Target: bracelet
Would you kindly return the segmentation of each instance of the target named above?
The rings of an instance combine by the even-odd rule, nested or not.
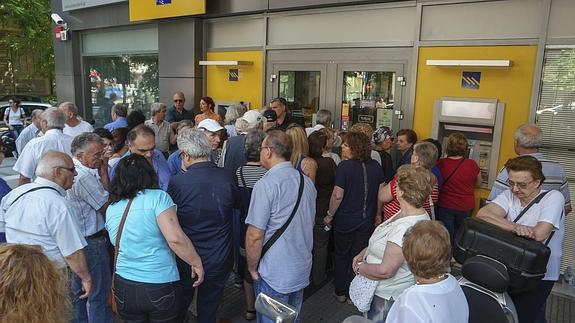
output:
[[[360,261],[359,263],[358,261],[356,273],[357,274],[359,275],[360,273],[360,267],[363,263],[363,261]]]
[[[328,209],[327,211],[327,217],[332,218],[335,216],[332,214],[331,213]]]

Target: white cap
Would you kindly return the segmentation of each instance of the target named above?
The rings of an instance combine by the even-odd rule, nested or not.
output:
[[[246,112],[245,112],[241,119],[245,120],[248,124],[248,128],[252,128],[256,127],[257,123],[261,121],[261,117],[262,117],[260,112],[256,110],[250,110]]]
[[[197,127],[200,128],[202,128],[208,131],[212,132],[216,132],[220,130],[224,129],[218,122],[212,119],[207,118],[200,122]]]

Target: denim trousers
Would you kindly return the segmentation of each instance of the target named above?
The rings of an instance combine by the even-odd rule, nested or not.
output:
[[[114,284],[115,295],[118,311],[124,323],[175,323],[179,322],[178,315],[178,307],[181,296],[181,290],[179,281],[164,283],[148,283],[138,282],[126,279],[116,274]]]
[[[74,322],[79,323],[87,322],[94,323],[104,323],[113,322],[113,316],[108,301],[111,284],[110,260],[107,248],[107,239],[102,237],[91,239],[86,239],[88,244],[84,249],[85,256],[92,279],[92,291],[87,299],[78,299],[82,292],[81,280],[74,273],[72,277],[73,304],[74,306]]]
[[[373,222],[370,223],[366,223],[352,231],[339,231],[337,227],[334,227],[335,260],[334,277],[334,284],[336,296],[347,296],[349,292],[349,287],[351,280],[356,276],[352,269],[352,261],[354,257],[366,247],[368,246],[369,240],[374,229]]]
[[[473,210],[466,211],[462,211],[436,206],[436,218],[443,223],[447,230],[449,234],[450,239],[452,248],[452,253],[454,253],[455,243],[455,237],[464,220],[472,215]]]
[[[515,306],[519,319],[519,323],[546,323],[545,315],[546,303],[548,297],[554,285],[555,281],[550,281],[542,280],[536,289],[530,291],[517,294],[509,294]]]
[[[276,299],[281,300],[295,307],[297,311],[298,315],[294,323],[301,323],[300,315],[303,301],[303,289],[291,293],[285,294],[276,291],[270,286],[261,278],[261,277],[256,281],[254,281],[254,290],[256,297],[259,293],[263,293]],[[262,315],[258,311],[257,316],[257,323],[275,323],[275,320]]]
[[[23,125],[12,125],[12,130],[10,130],[10,132],[14,140],[16,140],[19,136],[21,132],[22,132],[24,128]]]

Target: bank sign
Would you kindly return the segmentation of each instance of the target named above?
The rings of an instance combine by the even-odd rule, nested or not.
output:
[[[205,4],[206,0],[129,0],[130,21],[136,21],[174,17],[183,16],[188,16],[202,14],[206,13]]]
[[[121,2],[126,2],[129,0],[62,0],[62,3],[63,11],[68,11],[86,8]]]

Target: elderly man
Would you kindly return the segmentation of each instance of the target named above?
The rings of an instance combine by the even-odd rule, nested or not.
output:
[[[88,244],[84,249],[86,259],[93,281],[93,291],[87,300],[74,298],[74,322],[113,322],[112,312],[108,304],[109,290],[111,282],[110,259],[107,250],[107,241],[104,229],[105,221],[104,217],[108,204],[108,183],[107,164],[103,162],[102,156],[104,150],[103,139],[95,133],[84,133],[75,137],[72,143],[71,150],[74,157],[73,162],[78,174],[75,179],[72,188],[68,190],[67,198],[70,202],[71,207],[75,209],[81,232]],[[76,275],[72,276],[72,288],[75,296],[81,294],[81,279]]]
[[[155,134],[153,130],[147,126],[143,125],[139,125],[133,129],[128,133],[127,138],[129,149],[122,158],[131,154],[137,154],[145,157],[153,166],[158,176],[159,185],[162,190],[166,191],[171,177],[170,171],[166,160],[161,152],[155,148]],[[111,170],[110,168],[109,176],[110,180],[113,178],[117,163]]]
[[[183,92],[179,91],[174,93],[173,98],[173,106],[168,109],[166,116],[166,121],[170,122],[174,131],[177,127],[177,123],[184,120],[193,120],[194,116],[193,112],[186,110],[184,106],[186,100]]]
[[[39,159],[36,171],[37,177],[33,183],[23,185],[15,189],[3,198],[0,207],[0,231],[5,231],[7,242],[34,245],[40,245],[45,255],[61,268],[68,266],[80,279],[83,292],[78,295],[82,299],[88,297],[92,288],[92,279],[86,261],[83,249],[87,243],[80,231],[75,209],[66,199],[66,190],[72,187],[76,173],[73,161],[67,154],[55,151],[48,151]]]
[[[212,151],[210,155],[210,160],[217,164],[219,161],[221,155],[221,151],[219,148],[221,140],[220,132],[226,129],[220,125],[217,121],[208,118],[200,122],[197,126],[198,130],[204,131],[209,140]]]
[[[155,138],[156,148],[162,152],[167,159],[169,155],[170,145],[176,144],[176,136],[174,131],[170,125],[170,123],[164,120],[166,114],[167,106],[163,103],[153,103],[151,106],[151,110],[152,118],[145,121],[145,125],[151,128],[155,133]]]
[[[31,124],[26,127],[19,135],[15,142],[17,153],[21,154],[24,148],[28,142],[37,137],[41,132],[40,128],[41,126],[40,124],[42,119],[41,116],[44,111],[40,109],[34,109],[31,114]]]
[[[237,168],[246,164],[247,160],[245,154],[245,138],[248,130],[261,127],[263,118],[257,110],[251,110],[246,112],[243,116],[237,119],[235,123],[235,127],[237,130],[237,136],[229,137],[223,145],[221,157],[217,165],[234,172],[238,169]]]
[[[89,123],[85,121],[78,118],[78,110],[76,106],[71,102],[64,102],[59,105],[59,109],[63,111],[67,116],[66,124],[63,130],[64,134],[71,136],[73,138],[82,133],[87,132],[91,132],[94,130],[93,126]]]
[[[514,148],[515,152],[518,156],[529,155],[534,157],[541,163],[543,172],[545,179],[542,184],[542,190],[556,190],[561,192],[565,199],[564,211],[566,216],[572,209],[570,199],[570,194],[566,174],[564,168],[559,164],[545,158],[539,150],[542,144],[542,136],[541,129],[535,124],[523,124],[517,128],[514,134]],[[509,189],[508,179],[509,178],[507,169],[504,167],[499,173],[488,197],[488,202],[492,201],[501,193]]]
[[[169,156],[167,161],[170,172],[172,176],[175,175],[184,173],[182,165],[181,151],[178,146],[178,150],[175,151]],[[184,120],[179,122],[176,131],[177,137],[186,130],[193,128],[193,120]]]
[[[306,134],[309,137],[311,133],[326,127],[331,128],[332,119],[332,115],[331,111],[324,109],[319,109],[316,115],[316,125],[313,127],[309,127],[305,128]]]
[[[189,129],[182,132],[178,137],[178,145],[181,150],[183,167],[187,169],[186,173],[172,177],[168,191],[176,205],[179,223],[196,248],[202,260],[205,272],[204,282],[198,287],[198,297],[197,301],[198,315],[198,322],[216,322],[217,310],[223,296],[223,291],[232,267],[232,217],[234,208],[238,207],[238,191],[235,178],[232,173],[219,168],[209,159],[212,149],[211,145],[205,133],[197,129]],[[184,300],[181,310],[182,320],[185,315],[193,297],[192,278],[189,265],[178,259],[180,279],[183,288]]]
[[[248,225],[246,236],[246,252],[249,272],[256,283],[256,295],[262,292],[285,301],[294,306],[300,313],[303,297],[303,289],[308,285],[312,263],[313,232],[317,193],[313,182],[307,177],[300,174],[290,163],[292,144],[287,134],[279,130],[270,130],[262,144],[260,154],[260,164],[269,171],[255,184],[246,221]],[[287,227],[275,242],[272,247],[266,243],[287,223]],[[258,322],[275,322],[258,313]],[[264,244],[269,251],[263,255]]]
[[[287,100],[281,97],[279,97],[272,100],[270,104],[271,109],[275,111],[277,116],[277,128],[281,130],[287,130],[287,128],[291,123],[295,122],[288,113],[288,104]]]
[[[126,119],[127,115],[127,106],[123,104],[116,104],[112,107],[111,114],[112,118],[112,122],[105,125],[104,128],[105,128],[111,132],[112,131],[117,128],[129,127]]]
[[[46,110],[42,114],[42,119],[40,123],[42,131],[45,135],[31,140],[24,148],[20,156],[14,165],[13,169],[20,174],[19,185],[28,183],[35,177],[34,173],[36,169],[37,162],[44,153],[49,150],[59,151],[71,155],[70,149],[73,138],[63,133],[63,129],[65,125],[66,119],[66,114],[55,106]]]

